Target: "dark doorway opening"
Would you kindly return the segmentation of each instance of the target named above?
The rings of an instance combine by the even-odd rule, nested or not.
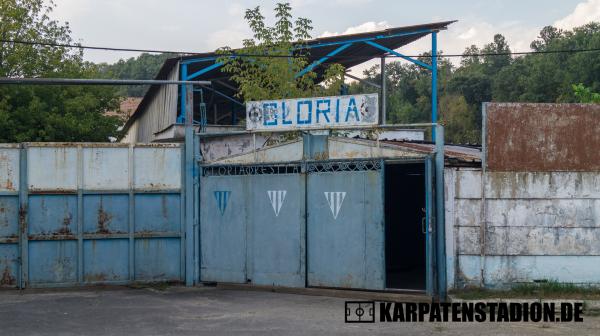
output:
[[[407,163],[403,164],[386,164],[385,169],[385,248],[386,270],[386,287],[395,289],[426,290],[426,243],[422,225],[425,214],[425,174],[424,163]]]

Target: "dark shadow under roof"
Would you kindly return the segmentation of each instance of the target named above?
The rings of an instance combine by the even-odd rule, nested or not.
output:
[[[331,43],[335,44],[310,49],[309,63],[319,60],[339,47],[340,43],[363,39],[390,36],[389,38],[377,39],[377,43],[387,48],[394,50],[411,43],[435,31],[444,30],[456,20],[392,28],[383,30],[364,33],[317,38],[306,42],[309,46]],[[320,79],[327,64],[338,63],[348,69],[374,58],[385,56],[388,52],[364,43],[355,43],[340,52],[337,56],[327,60],[313,70]],[[224,84],[216,83],[215,88],[231,97],[236,92],[227,86],[238,86],[229,80],[229,74],[220,72],[220,67],[199,75],[193,80],[207,80],[212,81],[217,80]],[[211,52],[167,59],[154,79],[165,79],[175,66],[181,61],[214,57],[218,56],[215,52]],[[125,133],[136,118],[141,115],[158,90],[159,85],[152,85],[146,93],[141,103],[126,123],[124,127]],[[214,64],[214,60],[209,59],[188,64],[188,75]],[[406,33],[411,35],[400,35]]]

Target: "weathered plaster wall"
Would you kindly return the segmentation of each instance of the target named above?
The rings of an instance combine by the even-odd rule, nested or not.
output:
[[[481,169],[446,168],[446,209],[448,278],[450,287],[478,286],[503,287],[514,283],[544,279],[580,283],[600,283],[600,172],[486,172],[484,187],[485,208],[482,212],[482,202]]]

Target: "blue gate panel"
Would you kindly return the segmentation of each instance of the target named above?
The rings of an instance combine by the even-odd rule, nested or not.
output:
[[[19,263],[18,264],[19,247],[18,243],[19,235],[19,226],[18,222],[19,214],[19,200],[17,196],[0,196],[0,287],[14,287],[18,285]]]
[[[248,176],[213,176],[201,178],[200,197],[200,248],[201,256],[200,273],[201,281],[210,281],[240,283],[246,282],[246,242],[247,216],[245,199],[248,189]]]
[[[251,180],[251,193],[246,196],[250,205],[248,227],[249,234],[248,241],[248,276],[254,284],[295,287],[304,287],[305,283],[305,184],[304,175],[296,174],[279,174],[275,175],[258,175],[248,176]]]
[[[77,256],[77,240],[62,240],[60,241],[29,241],[29,281],[34,284],[37,283],[45,284],[56,283],[75,283],[77,280],[77,267],[78,263]]]
[[[135,197],[135,232],[180,232],[181,209],[180,194],[137,194]]]
[[[128,220],[129,212],[128,195],[104,195],[83,195],[83,229],[84,233],[110,234],[117,233],[128,233]]]
[[[0,196],[0,239],[7,238],[18,238],[18,223],[19,201],[18,197],[14,196]]]
[[[15,287],[19,284],[17,283],[19,270],[18,257],[19,253],[18,248],[18,244],[4,244],[0,243],[0,287]]]
[[[307,226],[308,286],[372,289],[384,289],[385,285],[383,194],[381,171],[347,171],[312,173],[308,174],[308,215]]]
[[[168,281],[175,281],[181,279],[180,267],[181,247],[179,238],[150,238],[146,239],[135,239],[135,280]]]
[[[128,255],[129,251],[128,247],[130,242],[126,239],[103,239],[101,240],[86,240],[83,244],[83,254],[84,262],[83,271],[84,282],[90,283],[99,282],[124,281],[129,279],[129,260]]]
[[[29,235],[73,235],[77,233],[77,195],[30,195],[29,200],[28,223]]]

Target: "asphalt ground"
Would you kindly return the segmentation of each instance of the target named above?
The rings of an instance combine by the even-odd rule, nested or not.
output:
[[[430,335],[600,335],[600,316],[584,316],[583,323],[453,323],[431,323],[427,322],[354,324],[345,323],[345,298],[256,291],[237,290],[207,287],[188,288],[182,287],[169,287],[164,289],[113,287],[107,288],[57,289],[49,290],[0,290],[0,335],[260,335],[306,335],[353,334]]]

